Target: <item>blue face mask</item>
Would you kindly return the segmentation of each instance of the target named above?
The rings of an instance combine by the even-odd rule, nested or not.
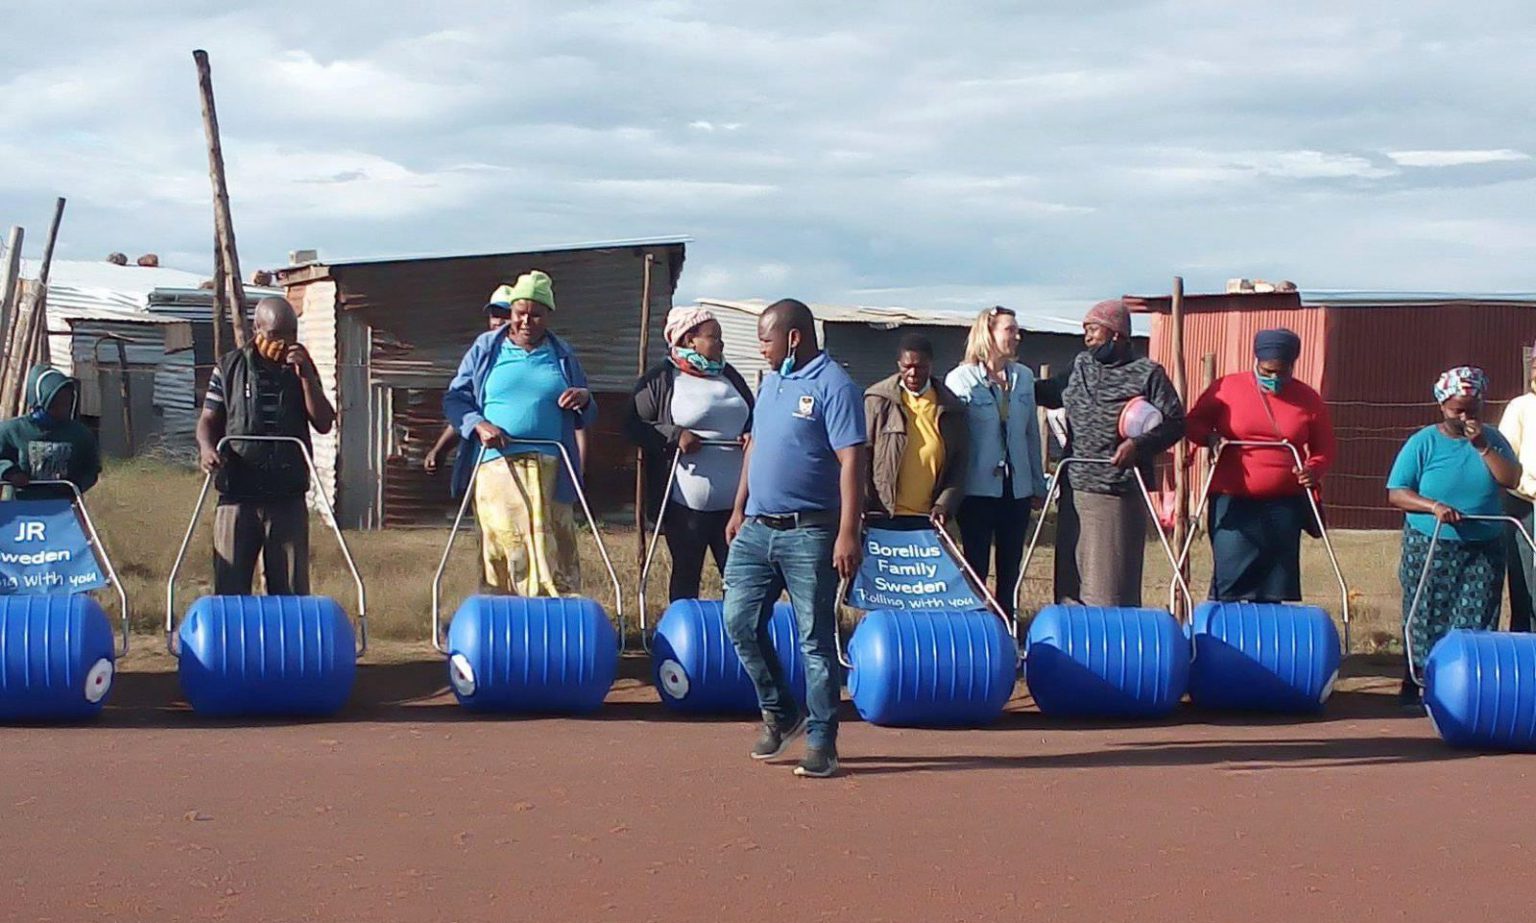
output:
[[[724,362],[709,359],[697,351],[689,347],[676,347],[675,352],[677,359],[684,363],[691,369],[707,376],[714,376],[723,373]]]
[[[1285,381],[1285,377],[1280,375],[1267,375],[1256,367],[1255,370],[1255,378],[1260,389],[1265,392],[1271,394],[1277,394]]]

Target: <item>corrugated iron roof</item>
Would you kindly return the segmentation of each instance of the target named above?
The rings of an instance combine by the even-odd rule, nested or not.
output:
[[[1305,305],[1323,305],[1334,307],[1401,306],[1464,303],[1536,305],[1536,292],[1401,292],[1366,290],[1310,290],[1303,293],[1302,300]]]
[[[840,324],[860,323],[887,329],[905,325],[920,325],[968,328],[975,318],[975,314],[905,307],[846,306],[809,303],[818,322]],[[1082,318],[1071,318],[1034,309],[1011,307],[1017,316],[1021,330],[1027,333],[1042,333],[1082,335]],[[702,306],[728,308],[759,316],[771,303],[762,299],[744,299],[699,298],[696,302]],[[1147,336],[1151,329],[1149,320],[1132,315],[1133,335]]]
[[[336,268],[383,265],[397,263],[420,263],[462,260],[480,260],[588,250],[601,250],[653,246],[682,246],[692,242],[692,237],[684,235],[664,236],[526,247],[511,250],[465,254],[424,254],[369,258],[326,259],[270,270],[280,285],[292,285],[325,277],[329,269]],[[683,263],[680,258],[673,267],[672,283],[674,288]]]

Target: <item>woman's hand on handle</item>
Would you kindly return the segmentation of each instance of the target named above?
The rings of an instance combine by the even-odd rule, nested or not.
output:
[[[1315,471],[1311,468],[1303,467],[1294,469],[1294,473],[1300,486],[1309,490],[1314,489],[1318,486],[1320,482]]]
[[[481,421],[475,425],[475,432],[483,446],[494,448],[503,448],[507,443],[506,434],[497,426],[487,421]]]
[[[677,441],[678,448],[685,455],[691,455],[698,451],[702,445],[702,439],[695,433],[689,430],[684,429],[679,431]]]
[[[1125,469],[1131,468],[1136,464],[1138,451],[1136,443],[1130,439],[1125,439],[1117,447],[1111,459],[1112,463],[1118,468]]]
[[[1462,520],[1462,514],[1457,510],[1449,505],[1444,503],[1437,502],[1433,504],[1432,513],[1440,523],[1447,525],[1454,525],[1458,523]]]

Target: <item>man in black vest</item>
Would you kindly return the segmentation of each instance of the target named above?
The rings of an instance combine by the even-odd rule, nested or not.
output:
[[[202,467],[213,474],[220,497],[215,522],[214,551],[214,592],[218,595],[250,595],[257,558],[261,556],[268,595],[309,595],[307,494],[310,474],[302,451],[292,443],[231,441],[221,452],[216,446],[224,436],[291,436],[310,446],[310,428],[328,434],[335,420],[335,410],[325,395],[314,362],[297,339],[297,315],[285,299],[271,296],[257,303],[253,321],[253,342],[220,358],[212,375],[197,430]]]

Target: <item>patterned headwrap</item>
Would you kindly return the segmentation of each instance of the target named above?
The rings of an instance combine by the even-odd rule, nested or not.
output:
[[[1462,395],[1478,398],[1482,398],[1488,390],[1488,378],[1482,369],[1470,366],[1460,366],[1444,372],[1434,386],[1434,395],[1437,402],[1442,403],[1451,398]]]
[[[664,329],[664,335],[669,347],[680,347],[687,334],[699,326],[716,318],[710,311],[702,307],[685,305],[672,308],[668,314]]]

